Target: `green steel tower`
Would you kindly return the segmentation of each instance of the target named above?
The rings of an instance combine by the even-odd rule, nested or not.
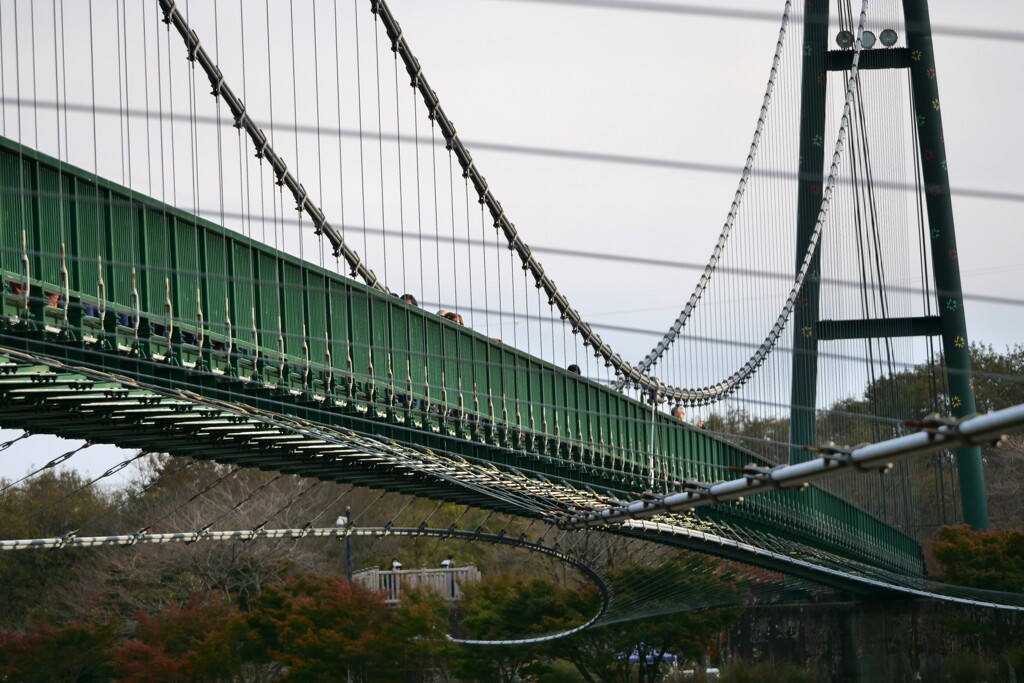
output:
[[[934,55],[927,0],[903,0],[907,47],[861,51],[859,69],[908,68],[921,158],[921,167],[931,244],[932,269],[939,306],[939,315],[898,320],[820,321],[819,248],[793,317],[793,367],[790,442],[800,445],[817,443],[815,423],[819,341],[887,336],[941,336],[953,417],[968,416],[976,411],[962,291],[951,202]],[[797,265],[802,261],[815,225],[819,207],[826,150],[824,146],[827,72],[850,69],[853,54],[851,50],[829,51],[829,1],[815,0],[806,3],[803,23],[804,33],[797,226]],[[988,515],[980,448],[967,446],[956,451],[964,520],[976,529],[988,528]],[[793,449],[793,460],[807,458],[803,452]]]

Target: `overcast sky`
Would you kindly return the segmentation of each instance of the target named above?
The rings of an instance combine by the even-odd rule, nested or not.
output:
[[[530,245],[704,264],[726,216],[753,131],[777,37],[778,21],[650,11],[651,2],[625,9],[523,0],[390,0],[390,5],[431,84],[503,206]],[[1024,132],[1019,122],[1024,100],[1014,67],[1024,58],[1024,39],[966,38],[941,32],[941,28],[1007,29],[1024,26],[1024,4],[1011,0],[965,3],[942,0],[931,3],[937,65],[951,182],[957,188],[1017,193],[1017,202],[953,195],[969,329],[973,338],[1001,347],[1024,341],[1024,306],[971,301],[970,294],[1023,300],[1024,260]],[[544,266],[588,320],[648,330],[664,330],[678,312],[700,271],[604,262],[569,256],[543,255]],[[713,173],[500,151],[498,145],[637,157],[735,168],[735,173]],[[65,447],[39,436],[0,455],[0,476],[16,476],[56,455]],[[639,360],[657,340],[649,335],[610,332],[605,337],[628,359]],[[782,2],[728,0],[686,6],[782,11]],[[225,75],[238,91],[240,74],[225,67]],[[357,3],[363,21],[372,21],[365,1]],[[94,474],[109,466],[106,457],[95,459]],[[11,16],[12,0],[0,0],[6,19]],[[258,77],[248,74],[249,89],[256,90]],[[339,6],[351,15],[353,3],[343,0]],[[300,122],[313,123],[308,111],[299,113]],[[174,40],[171,47],[183,55],[182,42]]]

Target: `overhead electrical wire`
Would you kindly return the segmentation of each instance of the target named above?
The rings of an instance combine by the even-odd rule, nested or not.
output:
[[[743,173],[743,167],[710,162],[570,149],[467,139],[464,144],[476,150],[538,157],[702,173],[721,174],[737,177]],[[951,186],[950,191],[953,196],[984,200],[1024,203],[1024,192],[994,189]],[[92,112],[91,105],[66,102],[22,100],[16,97],[1,96],[0,105],[21,106],[28,104],[45,109],[59,109],[73,112]],[[299,133],[330,137],[358,139],[359,131],[355,129],[322,127],[318,131],[316,126],[285,121],[278,125],[294,129]],[[417,146],[427,144],[415,135],[399,134],[382,131],[367,131],[363,133],[374,135],[384,140]],[[114,107],[96,105],[96,114],[105,116],[122,115],[143,119],[147,116],[144,110],[128,108],[122,111]],[[786,171],[752,169],[751,177],[773,177],[797,180],[799,173]],[[909,192],[914,190],[914,185],[878,180],[878,186],[898,188]],[[197,124],[219,125],[215,115],[195,115],[194,120]],[[170,112],[164,115],[168,121],[189,121],[189,115]],[[254,125],[268,127],[269,121],[253,118]],[[840,178],[837,182],[842,185],[850,181]]]
[[[612,10],[664,14],[695,16],[736,20],[765,21],[775,21],[778,15],[767,11],[717,5],[684,4],[667,2],[652,2],[641,0],[499,0],[507,3],[570,7],[591,10]],[[1024,31],[1018,31],[985,27],[957,26],[946,24],[937,24],[932,26],[932,34],[993,41],[1024,42]]]

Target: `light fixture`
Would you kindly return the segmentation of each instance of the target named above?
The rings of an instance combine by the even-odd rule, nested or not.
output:
[[[862,35],[861,41],[862,49],[871,49],[875,45],[876,39],[875,35],[873,32],[865,30]]]
[[[850,31],[844,30],[838,33],[836,37],[836,42],[840,48],[849,49],[854,45],[854,36]]]
[[[898,36],[895,30],[891,29],[885,29],[880,33],[879,39],[883,46],[887,47],[891,47],[895,45],[898,39]]]

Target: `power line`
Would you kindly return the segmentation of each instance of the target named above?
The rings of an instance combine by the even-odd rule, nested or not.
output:
[[[744,170],[739,166],[699,161],[537,146],[483,141],[466,140],[464,144],[476,151],[489,151],[535,157],[702,173],[723,174],[738,178]],[[45,109],[60,110],[101,115],[145,119],[148,115],[141,109],[122,109],[98,105],[49,101],[24,101],[15,97],[0,97],[0,106],[33,106]],[[961,187],[950,187],[950,193],[955,196],[1018,203],[1024,203],[1024,192]],[[358,139],[360,132],[354,129],[337,128],[284,122],[277,127],[297,133]],[[164,113],[165,120],[208,125],[230,125],[214,116]],[[363,135],[375,135],[384,140],[406,144],[428,144],[413,136],[363,130]],[[754,168],[751,176],[796,180],[800,178],[799,173],[773,170],[761,170]],[[879,188],[917,191],[913,184],[875,180],[875,186]],[[257,125],[269,131],[268,122],[251,119]],[[844,185],[853,181],[841,177],[837,182]]]
[[[688,271],[701,272],[707,267],[705,263],[672,260],[626,254],[583,250],[541,245],[531,247],[532,253],[565,257]],[[276,221],[282,224],[300,226],[304,224],[298,219],[288,216],[274,218],[266,215],[199,207],[197,217],[218,224],[220,219]],[[505,247],[486,240],[458,236],[423,234],[422,239],[428,242],[439,242],[504,251]],[[760,269],[725,266],[720,266],[717,272],[749,277],[789,281],[793,275]],[[1024,298],[962,292],[958,295],[965,301],[1020,307],[1024,305]],[[400,230],[350,224],[346,228],[386,238],[403,238]],[[918,287],[891,285],[886,290],[890,292],[918,295],[923,291]],[[18,194],[39,198],[60,199],[61,195],[53,192],[33,191]],[[856,281],[833,279],[828,281],[829,286],[846,287],[862,287],[861,283]],[[132,262],[107,259],[108,265],[135,266]],[[199,273],[185,269],[174,269],[178,274],[195,275]],[[128,202],[104,201],[103,204],[127,206]],[[997,268],[994,272],[1017,269],[1024,266]],[[18,251],[10,247],[0,247],[0,253]],[[951,293],[940,290],[933,292],[937,296],[944,296]],[[0,187],[0,195],[16,193]],[[249,278],[234,277],[234,281],[249,282]],[[988,274],[993,269],[981,269],[978,274]],[[234,232],[239,232],[228,226],[222,226]],[[976,271],[964,271],[970,275]],[[203,275],[208,276],[209,272],[203,271]],[[187,211],[191,213],[191,209],[179,209]]]
[[[500,0],[506,2],[605,10],[620,10],[649,13],[711,17],[735,20],[766,21],[778,23],[780,12],[744,9],[733,7],[715,7],[704,5],[618,0]],[[1024,42],[1024,32],[989,28],[942,25],[932,25],[932,34],[937,35],[946,35],[955,37],[1013,42]]]

